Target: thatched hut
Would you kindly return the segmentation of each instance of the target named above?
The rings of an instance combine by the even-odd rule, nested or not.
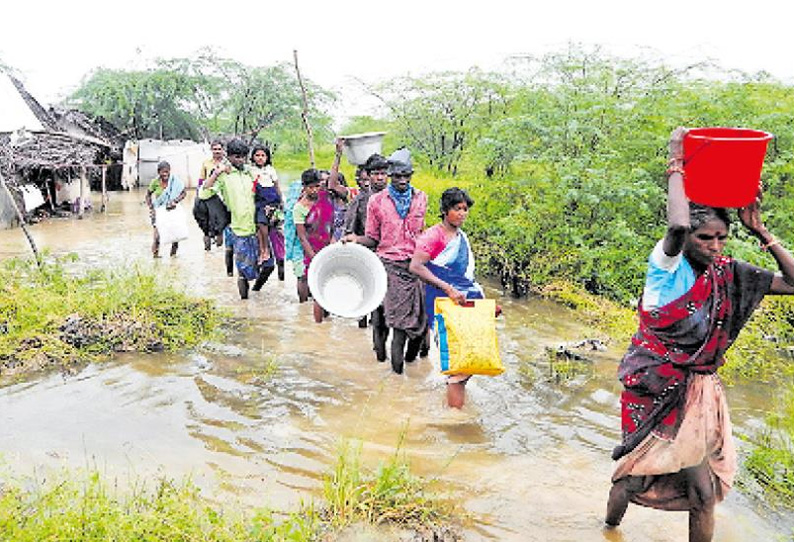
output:
[[[81,213],[90,206],[90,189],[92,182],[99,187],[103,180],[112,187],[114,178],[120,176],[122,166],[108,167],[114,160],[119,161],[121,144],[118,132],[101,120],[95,121],[76,111],[45,110],[25,89],[20,81],[8,73],[0,73],[0,109],[9,113],[0,120],[0,172],[24,213],[30,215],[35,212],[46,214],[71,211]],[[0,197],[0,227],[11,227],[16,221],[16,215],[4,190]]]

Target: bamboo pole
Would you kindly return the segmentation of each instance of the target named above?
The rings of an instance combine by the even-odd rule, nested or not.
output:
[[[298,62],[298,54],[297,50],[294,50],[294,60],[298,81],[301,89],[302,95],[303,108],[301,115],[302,120],[307,133],[309,155],[311,167],[315,169],[315,159],[313,143],[313,133],[308,118],[308,106],[306,90],[300,73]]]
[[[27,227],[24,215],[19,208],[12,192],[5,182],[1,171],[0,174],[0,184],[6,193],[10,200],[13,208],[15,211],[21,227],[34,254],[38,268],[42,267],[42,261],[35,242]]]

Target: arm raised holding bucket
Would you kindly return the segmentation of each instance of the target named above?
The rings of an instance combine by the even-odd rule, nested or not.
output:
[[[619,366],[618,375],[624,387],[621,397],[622,442],[611,453],[616,462],[605,520],[608,527],[619,526],[630,502],[663,510],[687,510],[689,514],[689,539],[704,542],[712,540],[714,529],[714,506],[728,494],[735,476],[737,457],[733,440],[726,396],[717,371],[725,362],[724,356],[766,294],[794,294],[794,259],[764,227],[760,212],[761,192],[751,202],[744,199],[737,213],[742,224],[776,260],[780,274],[723,255],[732,219],[727,209],[690,202],[693,181],[683,167],[685,140],[691,132],[679,127],[671,133],[668,175],[668,227],[664,238],[655,245],[648,259],[645,284],[638,310],[639,328]],[[696,157],[701,172],[710,175],[723,169],[727,154],[708,158],[704,152]],[[704,201],[719,201],[734,194],[703,192]],[[693,155],[687,151],[689,166]]]
[[[339,182],[339,170],[341,158],[344,146],[344,138],[337,138],[335,142],[335,155],[328,179],[328,189],[332,192],[343,198],[347,198],[349,192],[347,187]]]
[[[766,228],[761,220],[760,206],[762,198],[760,191],[757,200],[750,205],[738,210],[738,216],[744,227],[758,239],[762,249],[769,252],[775,260],[780,272],[775,274],[768,294],[779,295],[794,295],[794,258]]]
[[[671,134],[669,145],[670,158],[668,162],[668,227],[663,244],[664,254],[669,257],[675,257],[684,250],[688,234],[691,230],[690,214],[692,206],[699,208],[697,204],[691,204],[686,195],[684,186],[685,182],[683,141],[689,130],[679,126]],[[769,293],[781,295],[794,294],[794,258],[774,237],[763,224],[760,208],[763,195],[761,189],[753,202],[737,211],[738,216],[742,224],[759,242],[763,250],[768,250],[775,259],[780,271],[773,279]],[[698,241],[710,241],[705,234],[692,234]]]

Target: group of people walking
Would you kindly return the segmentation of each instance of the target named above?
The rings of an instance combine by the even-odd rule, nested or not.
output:
[[[438,295],[447,295],[460,302],[468,298],[482,297],[482,289],[474,281],[474,260],[466,238],[460,228],[474,202],[465,191],[457,188],[446,189],[441,199],[442,222],[425,231],[425,220],[428,207],[427,194],[410,184],[414,169],[407,149],[397,150],[388,158],[378,154],[372,154],[356,172],[357,189],[348,188],[338,168],[344,143],[341,138],[337,143],[333,166],[327,174],[310,168],[301,174],[300,186],[290,187],[296,203],[286,205],[286,224],[294,224],[294,236],[287,234],[287,255],[295,261],[299,301],[306,301],[309,296],[307,276],[312,260],[319,251],[333,241],[358,243],[374,251],[383,264],[387,275],[387,292],[381,306],[358,323],[361,328],[372,327],[373,350],[378,361],[390,359],[393,372],[402,374],[405,364],[427,355],[429,348],[429,327],[432,322],[434,298]],[[465,384],[470,375],[456,375],[448,378],[448,403],[457,408],[463,407]],[[322,322],[327,313],[314,301],[313,313],[316,322]],[[387,354],[389,335],[392,343]]]
[[[374,356],[380,363],[390,359],[393,372],[403,374],[404,365],[428,354],[430,327],[433,321],[433,299],[445,295],[459,302],[484,296],[481,288],[474,280],[474,259],[466,236],[460,229],[474,200],[463,190],[455,187],[444,191],[440,204],[442,222],[426,230],[427,194],[411,185],[413,166],[409,151],[401,148],[389,157],[374,153],[356,171],[356,187],[349,187],[339,169],[344,140],[338,140],[331,170],[306,169],[283,193],[268,148],[257,144],[250,152],[245,142],[234,138],[224,149],[220,140],[211,143],[212,155],[202,166],[193,214],[204,235],[204,250],[224,244],[227,273],[231,276],[236,263],[240,298],[247,299],[251,280],[255,291],[261,288],[276,267],[283,281],[285,262],[290,263],[296,278],[298,301],[305,302],[311,298],[307,279],[312,260],[320,250],[334,242],[355,242],[373,250],[383,263],[387,274],[387,293],[380,308],[358,322],[363,329],[371,325]],[[166,167],[148,188],[147,201],[151,207],[160,203],[171,205],[184,197],[184,189]],[[469,374],[448,377],[448,404],[462,408]],[[314,322],[321,323],[327,316],[326,310],[313,300]],[[155,227],[155,257],[158,249]]]
[[[725,497],[733,482],[737,462],[725,392],[715,371],[725,362],[723,357],[765,295],[794,295],[794,258],[766,229],[760,215],[761,192],[755,202],[737,211],[740,223],[776,259],[778,274],[722,255],[732,220],[726,210],[690,203],[684,192],[683,128],[671,133],[668,178],[668,230],[648,257],[645,287],[638,307],[639,327],[617,371],[624,388],[621,398],[622,442],[612,454],[617,463],[605,518],[608,528],[619,525],[630,502],[659,509],[689,511],[689,539],[693,542],[710,542],[714,531],[714,505]],[[251,166],[246,166],[248,148],[241,140],[232,140],[224,158],[221,143],[212,143],[213,159],[205,165],[195,215],[205,235],[205,246],[227,244],[227,262],[236,261],[241,298],[247,298],[250,279],[259,289],[277,264],[282,274],[285,260],[293,265],[300,303],[310,299],[307,276],[312,260],[321,249],[333,242],[355,242],[372,249],[384,264],[389,282],[382,306],[358,323],[363,328],[371,324],[374,355],[380,363],[390,359],[393,372],[402,373],[406,364],[427,353],[429,327],[432,323],[434,298],[445,296],[459,303],[484,296],[474,277],[474,258],[467,237],[461,229],[474,202],[463,189],[449,188],[441,195],[439,223],[425,230],[428,196],[410,183],[414,170],[408,150],[400,149],[387,158],[375,153],[356,171],[357,188],[348,187],[338,167],[344,141],[337,141],[335,160],[330,172],[307,168],[283,195],[267,148],[254,147]],[[164,163],[146,193],[150,207],[173,205],[184,197],[184,189]],[[463,407],[468,374],[447,377],[447,403],[454,407]],[[321,323],[327,313],[315,303],[314,320]],[[157,257],[159,246],[156,232],[152,251]]]

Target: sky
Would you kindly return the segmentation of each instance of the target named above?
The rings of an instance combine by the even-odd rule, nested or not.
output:
[[[445,70],[496,69],[511,55],[537,55],[566,49],[571,42],[587,47],[598,46],[621,57],[648,53],[675,66],[708,59],[730,68],[749,72],[766,71],[786,82],[794,82],[794,28],[790,9],[784,0],[746,2],[703,0],[669,0],[662,2],[612,0],[580,1],[576,0],[456,2],[445,0],[405,0],[398,2],[309,0],[194,2],[141,0],[126,2],[28,0],[14,3],[4,12],[0,42],[0,61],[18,70],[28,90],[44,104],[55,103],[75,89],[83,77],[97,67],[124,69],[143,66],[150,58],[188,56],[206,45],[223,55],[251,65],[265,66],[291,61],[297,49],[302,75],[325,87],[341,92],[347,112],[367,114],[373,103],[367,101],[358,81],[386,81],[389,77]]]

